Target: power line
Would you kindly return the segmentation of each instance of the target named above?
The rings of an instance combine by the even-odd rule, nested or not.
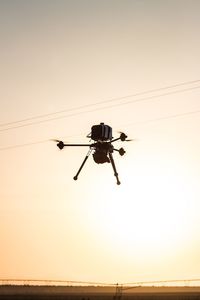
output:
[[[187,116],[196,114],[200,113],[200,110],[197,110],[193,111],[177,114],[167,116],[158,118],[151,119],[144,121],[140,121],[127,124],[123,125],[126,126],[131,126],[139,124],[146,124],[164,120],[177,118]]]
[[[83,109],[93,106],[99,105],[105,103],[113,102],[129,98],[138,96],[155,92],[158,92],[163,90],[170,89],[181,86],[188,85],[200,82],[200,80],[195,80],[191,81],[188,81],[176,84],[163,87],[154,89],[152,89],[142,92],[135,93],[120,97],[110,98],[112,99],[96,102],[92,104],[88,104],[81,106],[69,109],[62,110],[46,114],[43,114],[31,117],[18,120],[6,123],[4,123],[0,124],[0,127],[3,127],[19,123],[30,121],[35,119],[39,119],[48,117],[54,115],[72,111]]]
[[[61,284],[64,285],[86,285],[109,286],[114,287],[115,285],[116,287],[116,283],[99,282],[87,281],[79,281],[67,280],[39,279],[13,279],[9,278],[7,279],[3,278],[5,279],[0,279],[0,282],[4,284],[12,284],[13,282],[21,284],[28,284],[33,283],[49,285]],[[175,283],[197,282],[200,282],[200,278],[195,278],[191,279],[175,279],[163,280],[143,281],[139,281],[128,283],[123,283],[117,284],[118,285],[123,286],[123,290],[127,290],[132,288],[136,286],[141,286],[158,284]]]
[[[0,148],[0,151],[8,150],[12,149],[25,147],[27,146],[31,146],[33,145],[45,143],[49,141],[50,140],[44,140],[42,141],[31,142],[29,143],[19,144],[15,145],[2,148]]]
[[[200,279],[198,278],[196,279],[181,279],[165,280],[149,281],[144,281],[128,283],[125,283],[122,285],[127,286],[131,286],[143,284],[142,285],[148,284],[146,285],[153,284],[170,283],[187,282],[200,282]],[[128,287],[127,289],[131,288],[132,287]]]
[[[49,142],[51,141],[52,143],[52,138],[48,138],[50,139],[47,139],[39,141],[27,143],[14,145],[12,146],[13,145],[6,147],[0,148],[0,151],[8,150],[18,148],[30,146],[44,143]],[[60,141],[62,139],[67,139],[79,136],[81,136],[81,134],[75,134],[73,135],[60,137]]]
[[[146,124],[154,122],[156,122],[164,120],[176,118],[181,117],[183,117],[200,113],[200,110],[194,110],[196,111],[191,111],[183,113],[171,115],[164,117],[156,118],[145,121],[137,122],[127,124],[123,124],[120,126],[133,126],[139,124]],[[48,140],[39,141],[28,143],[15,145],[6,147],[0,148],[0,151],[3,151],[18,148],[23,147],[30,146],[38,144],[45,143],[50,141],[50,139],[46,139]],[[76,136],[81,136],[79,135],[71,135],[73,136],[63,137],[64,138],[68,138]]]
[[[106,106],[105,107],[95,108],[91,110],[89,110],[73,113],[68,115],[60,116],[43,120],[37,121],[19,125],[6,128],[0,129],[0,132],[8,131],[14,129],[30,126],[34,125],[39,124],[45,123],[57,120],[68,118],[74,116],[83,114],[97,111],[102,110],[109,109],[114,107],[126,105],[132,103],[140,102],[154,99],[175,94],[186,92],[200,88],[200,86],[196,86],[194,87],[188,88],[170,92],[165,93],[157,95],[154,95],[138,99],[132,100],[126,102],[120,103],[115,104]],[[122,98],[124,99],[127,97],[132,97],[130,96],[126,96]]]
[[[103,282],[84,281],[63,280],[43,279],[12,279],[8,278],[10,279],[0,279],[0,282],[7,284],[10,282],[11,283],[15,282],[20,284],[28,284],[33,283],[49,285],[59,284],[66,285],[90,285],[107,286],[115,286],[115,284]]]

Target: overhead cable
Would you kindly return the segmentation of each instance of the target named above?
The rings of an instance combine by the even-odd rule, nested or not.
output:
[[[97,102],[90,104],[83,105],[78,107],[75,107],[70,109],[66,109],[50,113],[46,114],[43,114],[31,117],[18,120],[10,122],[0,124],[0,127],[3,127],[19,123],[30,121],[35,119],[39,119],[44,118],[58,114],[83,109],[94,106],[106,103],[113,102],[125,99],[142,95],[160,91],[174,88],[186,85],[189,85],[194,84],[200,82],[200,80],[195,80],[191,81],[188,81],[176,84],[163,87],[154,89],[147,90],[147,91],[130,94],[125,96],[117,97],[102,101]]]
[[[139,121],[127,124],[123,124],[123,126],[130,126],[142,124],[146,124],[164,120],[177,118],[187,116],[196,114],[200,113],[200,110],[194,110],[196,111],[191,111],[183,113],[179,113],[172,115],[162,117],[151,119],[144,121]]]
[[[111,104],[113,105],[109,105],[102,107],[96,108],[89,110],[78,112],[62,116],[59,116],[43,120],[36,121],[19,125],[13,126],[6,128],[0,129],[0,132],[8,131],[14,129],[30,126],[34,125],[39,124],[45,123],[57,120],[64,119],[74,116],[78,115],[82,115],[86,113],[89,113],[101,110],[104,110],[109,109],[115,107],[126,105],[133,103],[141,102],[159,98],[162,97],[171,95],[190,91],[198,89],[200,89],[200,86],[194,86],[196,87],[187,88],[170,92],[160,94],[156,95],[149,96],[137,99],[130,100],[126,102]],[[122,97],[125,98],[127,97]]]
[[[187,116],[196,114],[200,113],[200,110],[194,110],[196,111],[191,111],[183,113],[166,116],[164,117],[156,118],[144,121],[131,123],[120,125],[121,126],[133,126],[139,124],[146,124],[154,122],[156,122],[164,120],[170,119]],[[46,140],[33,142],[29,143],[21,144],[5,147],[0,148],[0,151],[3,151],[18,148],[23,147],[30,146],[38,144],[45,143],[50,141],[50,139],[48,139]],[[69,137],[73,137],[78,135],[73,135]]]
[[[123,290],[127,290],[135,287],[148,286],[153,286],[157,285],[157,286],[161,284],[180,283],[200,282],[200,278],[196,278],[188,279],[190,278],[184,279],[177,279],[161,280],[143,281],[139,281],[128,283],[113,283],[103,282],[83,281],[64,280],[56,279],[58,280],[48,279],[8,279],[2,278],[4,279],[0,279],[1,285],[8,284],[18,283],[19,284],[27,284],[29,285],[33,283],[40,285],[46,285],[48,286],[61,284],[62,285],[70,286],[85,285],[90,286],[88,285],[99,286],[108,286],[112,287],[121,286]]]

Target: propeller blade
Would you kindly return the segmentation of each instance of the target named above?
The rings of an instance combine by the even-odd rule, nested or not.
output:
[[[123,132],[122,131],[118,131],[116,132],[120,133],[120,137],[122,141],[131,142],[129,141],[134,141],[137,139],[127,139],[128,136]]]
[[[51,139],[51,141],[53,141],[57,143],[57,147],[61,150],[64,148],[64,144],[63,141],[55,139]]]
[[[55,142],[59,143],[61,141],[57,139],[51,139],[49,140]]]

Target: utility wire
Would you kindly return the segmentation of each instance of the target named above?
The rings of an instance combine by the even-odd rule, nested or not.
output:
[[[2,148],[0,148],[0,151],[8,150],[18,148],[27,147],[25,146],[30,146],[34,145],[48,142],[50,140],[45,140],[41,141],[32,142],[28,143],[20,144],[15,145]]]
[[[164,90],[170,89],[186,85],[194,84],[200,82],[200,80],[192,80],[194,81],[189,81],[163,87],[154,89],[152,89],[142,92],[131,94],[125,96],[112,98],[108,100],[100,101],[92,104],[88,104],[81,106],[69,109],[62,110],[46,114],[43,114],[27,118],[22,119],[15,121],[0,124],[0,127],[3,127],[19,123],[30,121],[36,119],[44,118],[58,114],[83,109],[94,106],[106,103],[113,102],[125,99],[142,95],[150,93],[157,92]]]
[[[139,121],[123,125],[124,126],[131,126],[141,124],[146,124],[155,122],[160,121],[166,120],[168,119],[172,119],[176,118],[181,117],[192,115],[200,113],[200,110],[196,110],[194,111],[193,111],[177,114],[167,116],[158,118],[151,119],[144,121]]]
[[[146,285],[153,284],[170,283],[187,282],[200,282],[200,279],[198,278],[196,279],[181,279],[165,280],[149,281],[134,282],[130,283],[123,283],[124,286],[130,286],[143,284],[142,285],[148,284]],[[128,288],[124,288],[124,289],[128,289],[132,287],[126,287]]]
[[[11,284],[14,282],[23,284],[38,283],[38,284],[55,285],[55,283],[59,284],[76,285],[84,285],[107,286],[114,287],[118,286],[122,286],[122,290],[127,290],[136,287],[143,286],[151,284],[154,285],[154,284],[175,283],[198,282],[200,282],[200,281],[199,277],[195,279],[181,279],[165,280],[145,281],[140,281],[129,283],[121,283],[115,284],[117,283],[96,282],[88,281],[80,281],[64,280],[40,279],[42,280],[36,279],[0,279],[0,282],[4,284]]]
[[[171,115],[164,117],[156,118],[145,121],[137,122],[126,124],[120,125],[123,126],[133,126],[139,124],[146,124],[154,122],[156,122],[168,119],[172,119],[176,118],[183,117],[200,113],[200,110],[194,110],[196,111],[192,111],[178,114]],[[22,147],[30,146],[38,144],[45,143],[50,141],[50,139],[45,140],[29,143],[15,145],[6,147],[0,148],[0,151],[3,151],[17,148]],[[76,135],[72,135],[71,137],[78,136]],[[70,136],[66,137],[66,138],[70,138],[68,137]]]
[[[7,282],[13,283],[13,282],[25,284],[26,283],[28,284],[33,283],[44,284],[48,285],[48,284],[52,285],[57,283],[57,284],[79,285],[90,285],[107,286],[115,286],[115,284],[103,282],[83,281],[64,280],[43,279],[0,279],[0,282],[7,284],[9,283]]]
[[[21,144],[19,144],[11,146],[0,148],[0,151],[13,149],[18,148],[29,146],[45,143],[55,141],[54,139],[50,138],[48,139],[47,139],[39,141],[27,143]],[[67,139],[79,136],[83,136],[80,134],[75,134],[73,135],[60,137],[59,141],[60,140],[63,139]]]
[[[28,123],[10,127],[6,128],[0,129],[0,132],[8,131],[14,129],[25,127],[33,125],[40,124],[57,120],[68,118],[73,116],[80,115],[87,113],[95,112],[96,111],[109,109],[111,108],[139,102],[146,101],[170,95],[175,94],[186,92],[193,90],[200,89],[200,86],[194,86],[196,87],[187,88],[175,91],[165,93],[157,95],[154,95],[138,99],[131,100],[126,102],[118,103],[110,105],[104,106],[105,107],[96,108],[89,110],[78,112],[62,116],[55,117],[44,120],[41,120]],[[132,96],[126,96],[122,98],[124,99]]]

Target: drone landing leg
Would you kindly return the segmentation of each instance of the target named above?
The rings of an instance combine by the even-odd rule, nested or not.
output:
[[[73,178],[75,180],[79,179],[78,178],[78,176],[82,169],[88,158],[92,151],[91,149],[90,149],[87,154],[84,160],[79,169],[77,173]]]
[[[114,176],[115,176],[117,180],[117,184],[120,185],[121,184],[119,180],[117,171],[115,165],[114,160],[112,155],[113,154],[109,152],[109,154],[108,152],[109,156],[114,172]]]

